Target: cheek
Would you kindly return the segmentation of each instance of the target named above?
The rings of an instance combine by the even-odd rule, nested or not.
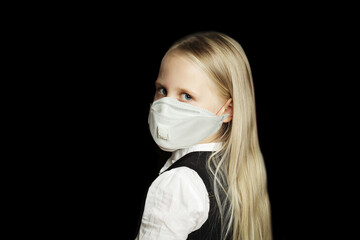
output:
[[[205,96],[199,104],[201,106],[198,106],[206,109],[215,114],[216,114],[221,107],[221,101],[217,95],[213,94],[210,93]]]
[[[154,97],[154,101],[160,99],[160,97],[157,91],[155,91]]]
[[[164,97],[163,95],[156,93],[155,93],[153,101],[159,100],[160,99]]]
[[[215,85],[214,84],[211,80],[207,79],[207,81],[202,84],[201,88],[200,88],[202,92],[201,93],[202,96],[201,101],[201,105],[200,107],[204,108],[215,114],[216,114],[221,107],[225,102],[227,100],[224,100],[220,97]]]

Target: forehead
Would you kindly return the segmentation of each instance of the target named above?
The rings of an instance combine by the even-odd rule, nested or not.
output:
[[[175,85],[189,85],[189,87],[201,87],[201,86],[205,87],[205,85],[208,87],[213,88],[213,82],[203,70],[188,57],[183,54],[179,53],[171,53],[166,55],[162,61],[159,74],[158,82],[163,83],[167,83]]]
[[[162,74],[171,74],[174,72],[184,75],[188,75],[190,76],[195,74],[199,74],[203,73],[200,68],[193,63],[188,57],[182,54],[176,53],[170,53],[166,55],[165,55],[162,61],[160,70]]]

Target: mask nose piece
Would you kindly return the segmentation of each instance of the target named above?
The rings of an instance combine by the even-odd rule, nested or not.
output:
[[[169,140],[170,136],[169,128],[159,125],[157,127],[157,134],[158,138],[165,140]]]

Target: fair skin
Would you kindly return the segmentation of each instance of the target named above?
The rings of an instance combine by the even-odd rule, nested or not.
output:
[[[169,97],[207,110],[219,116],[226,114],[230,114],[224,121],[224,123],[232,121],[232,99],[222,99],[217,92],[216,87],[212,80],[208,77],[206,73],[184,55],[178,52],[171,52],[170,54],[166,55],[161,64],[161,65],[158,77],[155,83],[156,88],[156,92],[154,97],[154,101],[158,100],[164,97]],[[215,135],[210,136],[200,143],[216,142],[217,137],[216,133]]]

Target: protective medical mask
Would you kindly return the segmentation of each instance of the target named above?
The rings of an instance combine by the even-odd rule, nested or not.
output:
[[[153,138],[156,143],[162,150],[172,152],[176,150],[189,147],[199,143],[208,137],[216,133],[220,129],[225,118],[229,116],[229,114],[219,116],[205,109],[194,106],[187,103],[181,102],[175,99],[167,97],[162,98],[153,102],[150,109],[148,120],[150,131]]]

